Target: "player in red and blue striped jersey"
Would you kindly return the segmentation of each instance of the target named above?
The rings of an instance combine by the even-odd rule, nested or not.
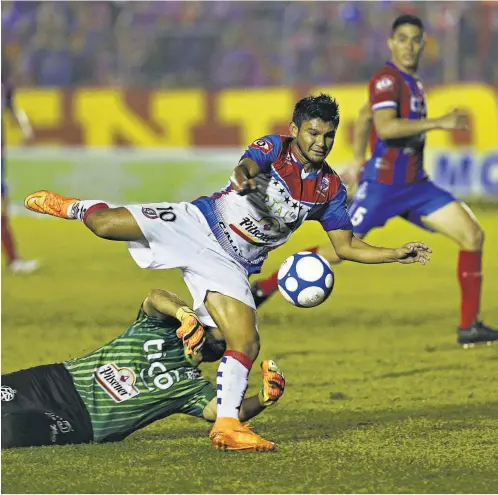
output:
[[[434,129],[447,130],[465,129],[467,125],[467,115],[455,110],[439,118],[427,119],[426,101],[423,85],[417,75],[418,64],[423,51],[425,40],[422,21],[415,16],[403,15],[395,20],[388,43],[393,57],[369,81],[369,102],[361,109],[356,126],[353,148],[356,162],[343,175],[344,180],[351,183],[360,180],[356,193],[348,208],[355,236],[361,238],[374,228],[383,226],[390,218],[400,216],[425,229],[442,233],[454,240],[461,248],[458,265],[458,276],[461,288],[461,320],[457,331],[459,343],[465,345],[478,342],[498,340],[498,332],[486,326],[478,319],[479,313],[481,286],[481,260],[484,235],[475,217],[467,206],[429,180],[424,168],[425,133]],[[254,284],[252,289],[257,303],[265,300],[277,289],[277,278],[274,274],[267,279]],[[332,263],[340,262],[330,245],[310,249],[318,251]],[[370,136],[371,157],[364,161],[369,132]]]
[[[394,137],[381,135],[372,127],[370,139],[372,154],[371,158],[365,162],[361,181],[370,181],[390,185],[401,186],[421,181],[428,178],[423,166],[423,155],[425,143],[425,132],[413,135]],[[370,104],[372,112],[385,111],[395,113],[397,118],[412,121],[426,121],[427,114],[424,89],[419,79],[398,69],[394,63],[389,61],[371,78],[369,85]]]

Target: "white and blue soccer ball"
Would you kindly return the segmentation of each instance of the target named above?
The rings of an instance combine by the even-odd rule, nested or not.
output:
[[[282,264],[278,272],[278,286],[281,293],[286,300],[297,307],[311,308],[317,306],[325,301],[332,292],[334,284],[334,275],[327,260],[318,254],[306,251],[295,254],[287,258]]]

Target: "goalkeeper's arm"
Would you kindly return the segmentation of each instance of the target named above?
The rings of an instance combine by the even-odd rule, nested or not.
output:
[[[258,394],[244,399],[241,405],[239,415],[240,421],[245,422],[262,412],[266,408],[276,403],[283,394],[285,386],[285,377],[274,361],[267,360],[260,364],[262,369],[263,386]],[[205,407],[203,412],[204,418],[209,421],[216,421],[216,397]]]
[[[152,289],[149,293],[143,304],[143,309],[148,315],[160,318],[163,317],[171,317],[176,318],[176,315],[179,309],[183,307],[188,307],[186,302],[181,299],[175,294],[163,289]]]
[[[178,319],[181,325],[176,331],[178,338],[182,339],[188,355],[197,354],[199,353],[205,340],[205,335],[204,328],[197,315],[187,304],[174,293],[161,289],[152,289],[143,304],[143,309],[149,316],[162,317],[172,317]]]

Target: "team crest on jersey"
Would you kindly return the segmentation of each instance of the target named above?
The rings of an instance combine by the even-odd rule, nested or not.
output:
[[[94,373],[95,379],[100,386],[116,403],[120,403],[138,395],[140,393],[139,389],[135,386],[136,376],[132,369],[126,368],[118,368],[115,363],[109,363],[98,368]]]
[[[261,138],[253,142],[250,146],[250,148],[257,149],[258,149],[264,153],[264,154],[268,154],[273,148],[273,144],[269,141],[265,139]]]
[[[320,190],[322,190],[323,191],[328,189],[330,184],[329,179],[327,176],[324,176],[321,181],[320,186]]]
[[[393,88],[395,82],[394,77],[387,75],[385,76],[384,76],[376,82],[375,87],[375,92],[378,93],[390,90]]]
[[[155,210],[151,208],[146,207],[142,207],[142,211],[143,215],[150,219],[157,219],[158,217],[158,216]]]

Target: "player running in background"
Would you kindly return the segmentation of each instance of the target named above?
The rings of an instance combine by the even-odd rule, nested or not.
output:
[[[41,366],[2,375],[1,397],[2,431],[1,442],[2,448],[97,442],[102,443],[122,440],[134,432],[158,420],[174,414],[182,413],[212,421],[216,420],[216,392],[209,381],[203,378],[198,367],[200,363],[220,360],[227,346],[216,328],[204,328],[195,313],[177,296],[164,290],[152,290],[142,305],[134,322],[124,333],[86,356],[55,364]],[[240,421],[246,421],[275,403],[284,392],[285,377],[273,361],[262,362],[263,387],[259,393],[243,400],[239,413]]]
[[[467,206],[429,180],[423,165],[426,131],[463,129],[467,127],[467,116],[456,110],[436,119],[427,119],[425,93],[421,82],[416,75],[425,42],[424,29],[421,19],[411,15],[402,15],[394,21],[388,43],[392,56],[391,60],[372,76],[369,83],[369,103],[361,107],[355,127],[353,149],[355,160],[343,175],[345,182],[356,182],[361,174],[360,182],[355,195],[349,206],[355,237],[363,238],[371,229],[382,226],[391,218],[400,216],[420,227],[446,235],[459,245],[458,278],[461,290],[460,324],[457,330],[458,343],[463,345],[498,340],[498,333],[478,320],[481,294],[481,263],[484,234],[476,218]],[[261,304],[277,290],[277,272],[266,279],[253,284],[252,289],[257,305]],[[307,249],[317,252],[333,263],[341,262],[340,258],[329,244]],[[369,133],[372,155],[364,162]]]
[[[259,337],[256,310],[248,279],[249,274],[259,272],[268,252],[283,244],[306,219],[320,222],[341,258],[362,263],[427,263],[430,249],[423,243],[411,243],[396,249],[373,247],[354,237],[346,204],[346,191],[338,176],[324,161],[332,148],[339,121],[338,104],[326,94],[303,98],[296,104],[290,128],[292,136],[271,135],[258,139],[250,145],[231,175],[229,186],[210,197],[201,197],[191,203],[164,203],[137,205],[115,208],[100,200],[77,200],[46,191],[39,191],[28,196],[24,204],[30,210],[68,219],[80,219],[96,235],[105,239],[127,241],[130,253],[140,267],[158,269],[181,268],[185,282],[193,297],[193,307],[205,325],[218,327],[228,345],[218,371],[217,420],[209,435],[217,448],[240,448],[252,432],[244,430],[238,419],[238,410],[246,389],[249,371],[259,351]],[[259,450],[274,450],[274,444],[260,438]]]
[[[31,140],[33,136],[33,131],[25,112],[21,109],[15,106],[14,99],[14,90],[12,85],[8,79],[8,69],[3,59],[2,61],[1,85],[2,87],[2,125],[1,154],[1,232],[2,250],[6,256],[8,270],[14,273],[29,273],[38,269],[38,262],[35,260],[24,260],[19,257],[17,252],[13,235],[11,230],[8,213],[8,204],[4,152],[5,139],[4,124],[5,113],[8,112],[12,114],[18,123],[22,130],[25,140]]]

